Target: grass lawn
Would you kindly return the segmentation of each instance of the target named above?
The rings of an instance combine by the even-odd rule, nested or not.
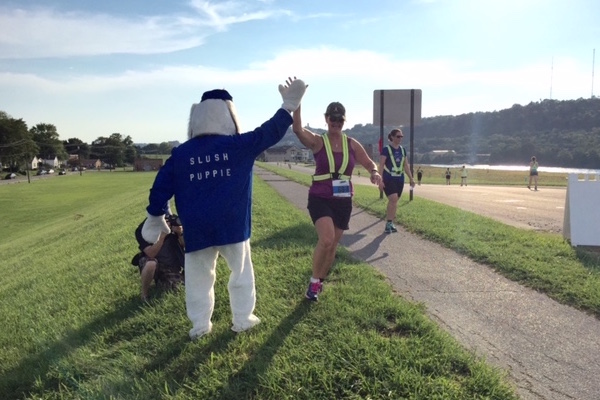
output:
[[[331,275],[327,300],[312,305],[303,299],[316,237],[310,218],[287,202],[261,180],[255,179],[252,247],[257,289],[257,314],[264,322],[249,332],[237,335],[230,330],[231,318],[226,289],[228,270],[220,259],[218,266],[213,333],[195,342],[189,342],[184,292],[155,293],[149,305],[139,301],[139,272],[128,263],[137,250],[133,232],[144,217],[148,193],[155,173],[114,172],[74,174],[31,182],[0,186],[0,206],[3,211],[1,251],[0,312],[4,319],[0,332],[0,391],[5,399],[385,399],[516,399],[503,374],[472,355],[424,315],[424,309],[395,295],[382,275],[352,258],[342,249]]]

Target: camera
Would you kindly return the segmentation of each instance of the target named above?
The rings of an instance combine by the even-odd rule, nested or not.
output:
[[[165,217],[166,221],[172,226],[181,226],[181,222],[178,216],[174,214],[170,215],[166,214]]]

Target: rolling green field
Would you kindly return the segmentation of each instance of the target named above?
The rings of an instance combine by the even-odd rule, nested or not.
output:
[[[0,330],[0,391],[5,399],[393,399],[515,399],[515,395],[504,375],[461,347],[457,342],[426,317],[423,308],[394,295],[386,280],[372,268],[354,260],[342,248],[321,301],[313,305],[303,298],[316,237],[309,217],[288,203],[263,182],[255,179],[252,254],[256,271],[257,311],[263,322],[253,330],[237,335],[232,332],[227,290],[228,268],[219,260],[213,333],[190,343],[183,291],[154,294],[148,305],[139,300],[139,272],[128,263],[137,250],[133,232],[144,217],[148,193],[155,173],[112,172],[75,174],[0,186],[0,207],[4,210],[0,249],[1,254],[0,311],[4,321]]]

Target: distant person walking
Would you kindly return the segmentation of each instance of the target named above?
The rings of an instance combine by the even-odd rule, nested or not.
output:
[[[467,186],[467,170],[465,165],[463,165],[461,171],[461,188],[464,184],[464,186]]]
[[[448,167],[445,172],[446,184],[446,185],[450,185],[451,176],[451,172]]]
[[[422,171],[421,167],[418,167],[417,174],[418,184],[420,187],[421,183],[421,182],[423,174],[423,169]]]
[[[384,232],[389,234],[397,231],[394,222],[396,215],[398,201],[402,194],[405,182],[405,174],[409,176],[411,189],[415,184],[409,165],[405,148],[399,145],[404,135],[400,129],[393,129],[388,135],[388,139],[391,143],[383,148],[380,154],[379,170],[383,172],[382,180],[379,186],[380,190],[384,191],[388,199],[386,214],[387,220]]]
[[[535,183],[534,190],[537,191],[538,181],[538,163],[535,156],[531,156],[531,161],[529,165],[530,170],[529,179],[528,189],[532,190],[531,189],[532,181]]]

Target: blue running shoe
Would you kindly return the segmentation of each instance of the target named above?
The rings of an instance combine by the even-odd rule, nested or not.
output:
[[[305,297],[309,300],[314,301],[318,301],[318,295],[322,290],[322,283],[320,282],[311,282],[308,287]]]
[[[397,232],[397,230],[395,226],[394,226],[392,222],[387,222],[385,228],[384,232],[388,234],[390,233]]]

